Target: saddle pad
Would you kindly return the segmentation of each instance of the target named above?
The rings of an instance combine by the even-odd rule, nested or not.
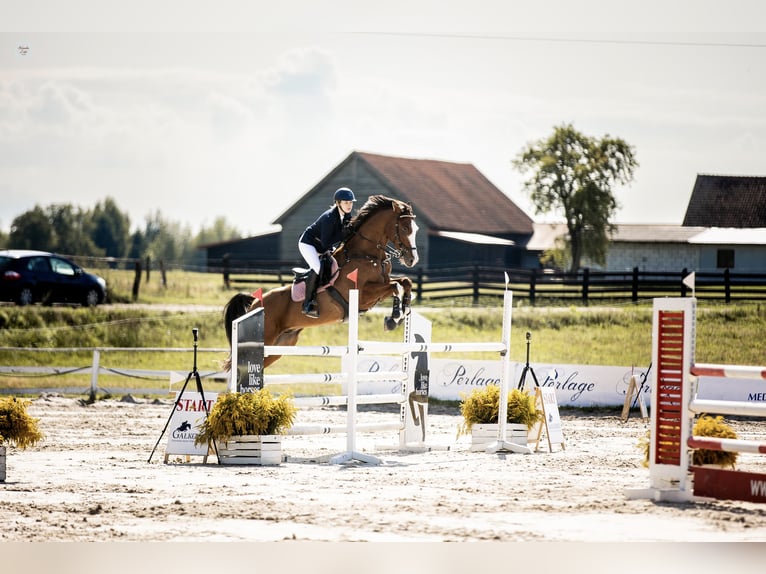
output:
[[[305,299],[306,293],[306,286],[305,281],[298,281],[294,280],[291,289],[291,299],[295,302],[301,302]],[[317,289],[317,293],[324,291],[334,284],[338,276],[338,265],[336,260],[332,258],[330,281],[326,284],[321,286]]]

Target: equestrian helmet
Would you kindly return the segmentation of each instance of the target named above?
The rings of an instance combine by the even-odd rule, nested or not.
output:
[[[334,202],[343,201],[356,201],[356,199],[353,192],[350,188],[346,187],[341,187],[335,191],[334,196]]]

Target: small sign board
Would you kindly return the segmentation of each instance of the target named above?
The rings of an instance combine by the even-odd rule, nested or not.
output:
[[[634,399],[638,402],[642,418],[643,419],[648,418],[648,413],[643,393],[644,385],[637,385],[636,376],[632,374],[626,394],[621,415],[621,419],[625,422],[628,420],[631,406],[634,400]]]
[[[538,450],[543,431],[545,432],[549,447],[549,452],[553,451],[552,444],[559,444],[565,450],[565,444],[555,390],[554,388],[546,387],[536,387],[536,405],[543,413],[543,420],[535,425],[530,433],[530,437],[535,437],[531,440],[535,443],[534,451]]]
[[[246,392],[252,392],[264,388],[264,308],[259,308],[245,314],[232,322],[232,378],[230,389],[241,393]]]
[[[165,452],[165,462],[167,463],[169,455],[191,455],[207,457],[208,453],[208,445],[195,445],[195,441],[202,425],[217,399],[218,393],[204,393],[204,401],[202,394],[197,392],[183,392],[182,394],[176,393],[176,397],[168,428],[168,440]]]
[[[427,350],[410,352],[404,356],[405,366],[409,374],[406,389],[408,395],[406,403],[402,405],[402,418],[405,429],[403,439],[405,445],[423,445],[426,439],[426,434],[428,411],[430,369],[429,364],[430,354]],[[405,333],[406,343],[427,343],[431,341],[432,325],[430,321],[415,311],[412,311],[410,331]]]

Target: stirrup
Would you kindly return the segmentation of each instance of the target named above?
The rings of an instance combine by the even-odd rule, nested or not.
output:
[[[318,306],[316,301],[307,301],[302,308],[303,313],[307,316],[313,318],[319,318],[319,313]]]

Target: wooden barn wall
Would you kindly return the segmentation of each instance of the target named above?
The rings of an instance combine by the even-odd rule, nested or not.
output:
[[[207,247],[207,261],[209,267],[219,267],[225,254],[229,255],[231,266],[237,266],[243,262],[254,263],[260,261],[271,262],[281,260],[279,252],[279,232],[256,237],[245,238],[241,240]]]

